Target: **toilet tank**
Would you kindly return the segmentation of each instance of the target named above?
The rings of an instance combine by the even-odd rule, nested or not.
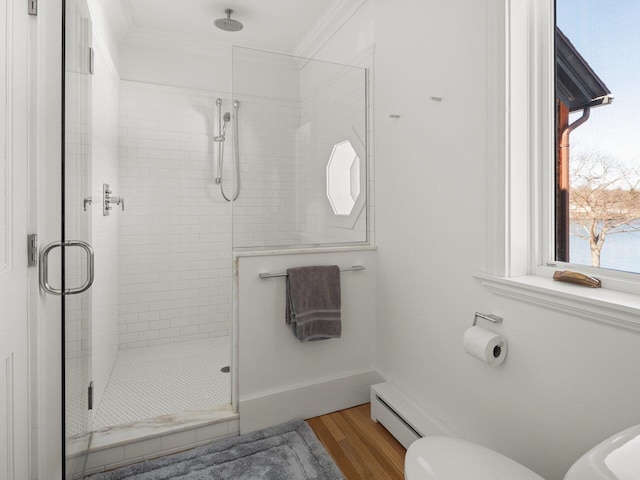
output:
[[[563,480],[640,480],[640,425],[636,425],[605,440],[590,450],[574,463],[565,476]]]

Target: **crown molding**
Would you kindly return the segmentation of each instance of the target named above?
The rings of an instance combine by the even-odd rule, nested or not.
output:
[[[334,0],[294,49],[293,54],[300,57],[313,58],[318,52],[331,38],[368,0]]]

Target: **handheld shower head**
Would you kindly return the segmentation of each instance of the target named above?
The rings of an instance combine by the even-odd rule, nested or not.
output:
[[[222,136],[223,140],[225,139],[226,133],[226,127],[229,122],[230,122],[231,118],[231,116],[229,112],[226,112],[223,117]]]
[[[226,139],[226,127],[229,122],[230,122],[231,118],[230,112],[226,112],[222,118],[222,122],[220,128],[220,134],[219,135],[214,137],[214,142],[224,142]]]

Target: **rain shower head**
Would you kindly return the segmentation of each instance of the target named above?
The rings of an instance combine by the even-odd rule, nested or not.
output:
[[[225,12],[228,16],[226,18],[216,19],[214,22],[215,26],[220,29],[225,31],[234,32],[239,31],[243,29],[243,24],[235,19],[231,19],[231,14],[233,13],[233,9],[226,9]]]

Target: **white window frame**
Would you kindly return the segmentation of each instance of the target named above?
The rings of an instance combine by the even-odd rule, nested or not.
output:
[[[554,59],[553,42],[555,29],[553,0],[499,0],[489,3],[488,26],[488,110],[487,193],[488,254],[487,271],[475,276],[494,293],[640,332],[640,275],[604,269],[552,261],[555,249],[553,236],[555,219],[553,200],[555,190],[554,167],[555,150],[554,121]],[[595,289],[556,282],[551,279],[554,271],[566,269],[583,272],[600,278],[603,288]]]

